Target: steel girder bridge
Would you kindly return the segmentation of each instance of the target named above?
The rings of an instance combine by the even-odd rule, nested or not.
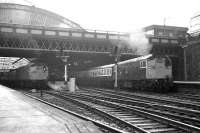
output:
[[[25,25],[11,24],[4,24],[0,23],[0,56],[21,57],[27,57],[31,58],[35,57],[37,58],[44,54],[48,54],[52,53],[56,55],[60,55],[61,50],[62,51],[62,55],[71,57],[72,62],[86,59],[87,62],[92,60],[97,62],[96,66],[97,65],[101,65],[105,59],[105,63],[110,63],[114,59],[111,55],[113,50],[116,46],[120,47],[120,52],[123,57],[129,58],[134,56],[134,52],[129,46],[127,40],[129,39],[129,35],[127,34],[114,33],[98,31],[91,31],[80,29],[75,29],[55,28],[36,26]]]
[[[126,40],[130,39],[128,34],[123,34],[95,31],[79,30],[59,28],[42,27],[30,26],[11,24],[2,24],[1,22],[0,27],[0,50],[15,50],[17,54],[17,50],[22,51],[58,51],[61,49],[66,53],[102,53],[106,54],[107,53],[111,53],[113,48],[116,46],[120,46],[122,48],[120,49],[122,54],[133,54],[133,52],[131,48],[130,49]],[[9,53],[12,54],[16,54],[14,53]],[[4,52],[0,53],[3,54]],[[30,53],[29,54],[32,56]],[[30,55],[25,55],[28,56]]]
[[[134,56],[134,52],[129,46],[127,40],[129,40],[129,35],[125,33],[111,32],[102,31],[90,30],[83,29],[80,25],[70,20],[52,12],[33,6],[22,5],[10,3],[0,3],[0,56],[9,57],[35,58],[39,58],[43,56],[52,55],[58,56],[62,54],[62,56],[69,56],[72,65],[73,64],[86,62],[86,64],[92,64],[89,62],[96,62],[96,65],[106,64],[111,62],[115,59],[112,55],[112,51],[116,46],[120,48],[121,57],[129,58]]]

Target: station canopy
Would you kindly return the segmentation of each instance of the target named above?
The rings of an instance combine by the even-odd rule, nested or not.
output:
[[[28,59],[16,57],[0,57],[0,72],[9,72],[11,70],[16,69],[23,66],[27,65],[30,61]]]

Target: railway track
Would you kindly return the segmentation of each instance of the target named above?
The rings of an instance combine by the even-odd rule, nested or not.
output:
[[[91,106],[97,108],[102,111],[106,113],[111,115],[111,117],[124,122],[131,125],[139,132],[187,132],[200,132],[200,129],[197,127],[186,124],[176,121],[166,118],[153,114],[143,111],[125,106],[121,105],[115,103],[97,99],[81,95],[81,96],[76,94],[68,93],[63,93],[63,92],[59,94],[56,94],[66,98],[77,99],[81,101],[86,104]]]
[[[154,104],[145,102],[132,100],[128,99],[125,98],[127,97],[119,96],[115,97],[115,95],[111,94],[113,95],[102,94],[102,95],[98,93],[84,92],[78,92],[81,94],[98,99],[104,100],[121,104],[121,105],[130,106],[128,107],[139,109],[148,112],[156,114],[180,121],[184,122],[188,124],[194,125],[200,127],[200,121],[198,116],[200,116],[200,112],[196,112],[189,110],[183,110],[179,108],[170,106],[166,106],[158,104],[152,103]]]
[[[158,96],[146,94],[138,93],[133,93],[122,91],[118,91],[102,89],[97,88],[93,89],[87,89],[85,88],[81,90],[83,90],[92,91],[98,93],[96,92],[103,94],[107,93],[108,94],[114,94],[119,96],[123,96],[127,98],[128,99],[136,100],[138,101],[142,101],[150,103],[158,103],[158,104],[160,103],[167,106],[174,106],[179,107],[183,109],[187,110],[187,109],[192,111],[194,110],[195,112],[195,110],[199,111],[200,110],[200,106],[198,102],[191,102],[189,101],[187,102],[183,100],[173,98]]]
[[[179,91],[170,95],[170,97],[175,98],[181,99],[183,100],[187,100],[191,102],[196,102],[200,103],[200,91],[199,87],[200,83],[199,85],[200,82],[196,81],[197,82],[193,81],[174,81],[174,85]]]
[[[34,93],[26,93],[22,92],[27,96],[30,97],[44,103],[54,107],[63,111],[69,113],[85,120],[93,122],[96,125],[104,132],[107,133],[126,133],[133,132],[133,130],[123,127],[124,125],[118,126],[120,125],[115,124],[111,118],[107,116],[103,113],[87,105],[80,102],[80,101],[68,98],[65,97],[65,98],[55,93],[47,93],[43,92],[42,96],[42,98],[40,94]],[[120,129],[120,128],[124,128],[125,129]],[[112,122],[112,126],[111,124]]]
[[[192,94],[178,93],[174,93],[176,94],[172,94],[168,96],[166,95],[162,95],[166,97],[179,99],[184,100],[188,102],[193,102],[198,104],[199,103],[200,105],[200,94]]]

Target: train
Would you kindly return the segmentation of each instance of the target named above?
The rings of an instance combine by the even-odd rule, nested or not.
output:
[[[117,76],[118,88],[123,89],[127,89],[137,91],[139,91],[168,92],[173,90],[172,63],[171,60],[168,56],[157,56],[157,57],[151,54],[143,56],[136,58],[127,60],[112,64],[95,67],[85,70],[76,72],[77,84],[81,86],[101,87],[106,88],[113,88],[116,78],[115,74],[117,73]]]
[[[1,72],[0,75],[0,80],[1,84],[3,84],[10,87],[17,88],[31,88],[40,89],[46,86],[46,81],[48,80],[49,74],[48,68],[45,64],[39,63],[30,63],[27,65],[14,70],[10,70],[10,72]]]
[[[17,69],[11,70],[8,72],[0,72],[0,83],[6,86],[17,89],[28,89],[26,90],[33,89],[38,89],[36,90],[45,89],[51,89],[53,88],[49,85],[55,85],[59,83],[63,84],[64,80],[64,67],[59,64],[53,65],[55,66],[45,64],[45,63],[40,62],[36,61],[34,62],[30,62],[28,65],[24,66],[21,67]]]

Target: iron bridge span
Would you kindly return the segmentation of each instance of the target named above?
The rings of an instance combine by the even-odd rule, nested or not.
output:
[[[53,53],[60,52],[61,48],[65,55],[70,55],[70,56],[78,54],[106,54],[110,54],[115,46],[120,46],[120,53],[127,55],[134,54],[134,51],[129,47],[128,42],[129,38],[129,34],[125,33],[108,32],[92,30],[69,29],[59,28],[34,26],[26,25],[10,24],[0,23],[0,56],[28,57],[37,57],[39,54],[48,52]]]

